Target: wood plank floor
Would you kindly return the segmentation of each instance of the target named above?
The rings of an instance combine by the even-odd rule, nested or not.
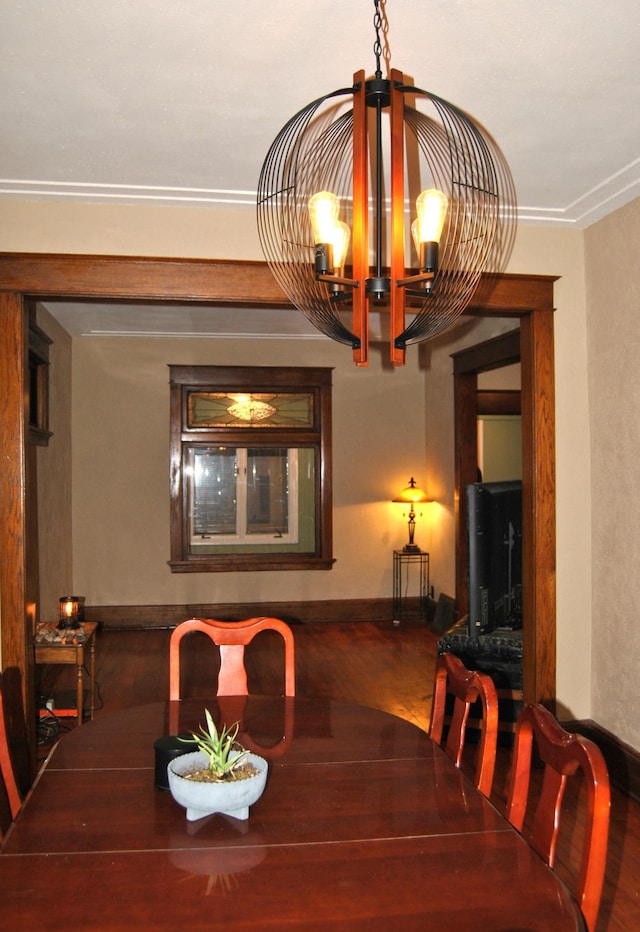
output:
[[[320,695],[382,709],[428,729],[437,638],[424,626],[359,623],[347,624],[306,624],[293,627],[296,645],[296,688],[299,695]],[[95,715],[103,715],[120,708],[161,700],[168,696],[168,630],[106,630],[99,633],[97,668],[100,707]],[[640,806],[614,789],[607,873],[597,932],[630,932],[640,928]],[[262,693],[280,692],[283,679],[281,655],[276,636],[266,632],[247,649],[247,663],[250,691]],[[185,695],[207,695],[217,672],[215,649],[203,635],[194,635],[183,642],[182,676]],[[568,828],[561,845],[559,872],[570,878],[576,868],[576,848],[580,841],[582,794],[579,788],[568,797],[562,825]],[[75,689],[74,667],[52,667],[45,671],[40,688],[42,695],[54,694],[54,701]],[[502,811],[511,751],[500,748],[492,801]],[[61,718],[62,728],[74,727],[75,719]],[[474,749],[470,747],[467,765],[471,768]]]

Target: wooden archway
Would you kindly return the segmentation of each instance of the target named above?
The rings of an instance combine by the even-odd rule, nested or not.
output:
[[[27,550],[28,508],[26,490],[28,462],[25,440],[28,419],[25,376],[28,356],[26,305],[33,299],[124,300],[163,302],[191,302],[257,308],[291,307],[265,264],[256,262],[191,260],[39,254],[0,254],[0,509],[0,594],[2,667],[20,683],[22,709],[16,699],[8,711],[11,722],[21,720],[28,743],[35,748],[35,722],[32,639],[33,621],[29,609],[38,595],[28,591]],[[523,422],[527,460],[525,482],[532,520],[525,578],[532,603],[524,608],[535,620],[526,649],[530,669],[525,669],[525,696],[543,700],[555,695],[555,502],[553,341],[553,278],[543,276],[501,275],[492,280],[490,288],[481,288],[482,304],[467,311],[474,315],[516,317],[520,318]]]

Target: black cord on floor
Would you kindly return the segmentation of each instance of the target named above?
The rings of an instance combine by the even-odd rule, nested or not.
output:
[[[97,677],[94,682],[95,698],[95,704],[94,711],[98,711],[104,707],[104,702],[100,690],[100,685]],[[87,677],[86,682],[89,682],[89,672],[85,664],[83,667]]]
[[[54,743],[58,738],[62,731],[68,731],[71,729],[67,726],[63,726],[60,720],[52,711],[48,710],[43,714],[45,710],[41,710],[39,714],[37,726],[37,742],[38,746],[47,746]]]

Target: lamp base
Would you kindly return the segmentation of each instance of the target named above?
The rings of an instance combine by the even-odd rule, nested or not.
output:
[[[421,551],[419,545],[410,543],[411,544],[406,544],[403,548],[403,552],[414,553],[420,553]]]
[[[76,619],[61,619],[57,626],[58,629],[63,630],[77,629],[81,626],[79,621],[76,617]]]

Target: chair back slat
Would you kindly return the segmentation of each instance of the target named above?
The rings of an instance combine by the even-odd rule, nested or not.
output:
[[[595,930],[605,872],[610,812],[610,791],[608,771],[601,751],[594,743],[583,736],[566,732],[547,709],[538,704],[526,704],[521,711],[516,731],[514,754],[510,776],[506,814],[510,821],[553,870],[555,863],[563,799],[568,778],[582,770],[587,793],[584,838],[575,893],[589,932]],[[524,827],[530,786],[531,764],[534,741],[537,753],[544,766],[542,785],[530,828]]]
[[[7,736],[4,712],[4,705],[2,691],[2,685],[0,681],[0,771],[9,805],[9,810],[11,817],[11,821],[15,819],[21,807],[21,799],[16,780],[11,759],[9,745]],[[0,841],[3,836],[2,827],[0,824]]]
[[[218,676],[218,687],[217,692],[219,696],[244,695],[248,694],[248,687],[246,669],[244,663],[244,644],[220,644],[220,668]]]
[[[483,673],[468,670],[461,660],[453,654],[445,653],[437,656],[434,689],[429,735],[441,746],[445,720],[446,695],[450,692],[454,698],[452,717],[444,748],[448,756],[460,767],[464,749],[469,712],[472,704],[479,700],[482,708],[482,718],[475,781],[477,786],[486,796],[490,795],[495,767],[498,725],[498,702],[496,690],[491,677]]]
[[[280,634],[284,643],[284,696],[295,696],[295,657],[293,633],[288,625],[280,619],[269,617],[257,617],[236,622],[229,622],[212,619],[194,618],[184,621],[175,628],[171,634],[169,650],[169,671],[170,675],[169,694],[170,701],[180,699],[180,645],[183,637],[197,631],[206,634],[220,649],[220,666],[217,689],[217,695],[246,695],[248,691],[247,675],[244,660],[245,646],[250,643],[258,633],[267,630],[273,630]]]

